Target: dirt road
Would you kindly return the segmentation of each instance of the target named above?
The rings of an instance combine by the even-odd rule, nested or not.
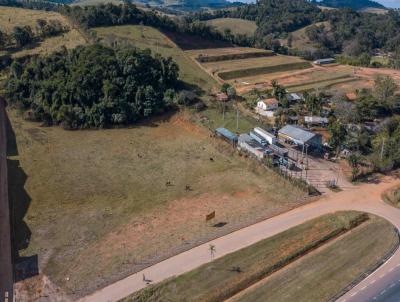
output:
[[[389,177],[385,177],[378,183],[360,185],[351,190],[326,195],[318,201],[298,208],[291,211],[240,230],[212,241],[170,258],[108,286],[92,294],[81,299],[80,302],[102,302],[117,301],[147,286],[142,277],[155,283],[170,277],[182,274],[210,261],[209,245],[213,244],[216,248],[216,257],[221,257],[288,229],[309,220],[328,213],[344,210],[352,210],[365,211],[387,219],[400,229],[400,210],[392,208],[381,200],[381,194],[389,188],[400,184],[400,180]],[[397,265],[400,254],[398,250],[393,257],[384,265],[380,268],[388,271]],[[349,295],[355,293],[351,290]],[[363,280],[361,287],[365,285]]]

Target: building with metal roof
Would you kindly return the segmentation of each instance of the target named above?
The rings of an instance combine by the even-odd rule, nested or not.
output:
[[[309,131],[298,126],[291,125],[287,125],[278,131],[278,137],[284,141],[288,141],[296,145],[301,146],[307,146],[315,148],[322,148],[322,136]]]
[[[333,58],[327,58],[323,59],[319,59],[313,62],[315,63],[313,64],[322,65],[335,63],[335,59]]]
[[[216,135],[223,138],[229,142],[233,144],[236,144],[238,140],[238,139],[237,135],[236,135],[227,129],[223,127],[215,129],[215,131]]]

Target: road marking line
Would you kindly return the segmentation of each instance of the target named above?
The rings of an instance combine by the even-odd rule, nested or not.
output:
[[[374,280],[372,280],[370,284],[372,284],[376,282],[375,278]],[[400,281],[400,280],[399,279],[399,281]]]
[[[384,290],[379,294],[382,295],[386,292],[386,289]]]
[[[383,278],[384,276],[384,274],[383,274],[379,276],[379,278]]]
[[[365,286],[360,289],[363,290],[368,286]]]
[[[390,285],[389,288],[391,288],[395,286],[395,283],[394,283]]]
[[[350,295],[351,297],[355,296],[358,292],[356,292]]]
[[[388,272],[392,272],[394,269],[394,268],[392,268],[388,270],[390,271]]]

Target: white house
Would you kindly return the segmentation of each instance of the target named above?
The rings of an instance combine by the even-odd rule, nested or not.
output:
[[[271,99],[267,99],[259,100],[257,103],[257,107],[259,110],[268,111],[272,111],[277,109],[279,105],[279,102],[274,98],[269,98]]]

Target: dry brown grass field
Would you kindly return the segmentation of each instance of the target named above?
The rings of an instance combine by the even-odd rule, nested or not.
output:
[[[245,19],[231,18],[216,18],[218,19],[213,19],[206,22],[209,25],[214,27],[219,31],[223,33],[226,29],[227,29],[231,30],[232,34],[238,35],[239,34],[249,36],[253,36],[258,27],[254,21],[244,20]]]
[[[20,8],[1,6],[0,9],[0,28],[4,31],[10,33],[15,26],[29,26],[34,30],[38,19],[43,19],[48,21],[53,20],[60,21],[63,25],[68,26],[68,22],[63,16],[58,13],[54,12],[49,12],[38,10],[33,10]]]
[[[60,49],[64,46],[68,49],[74,48],[80,45],[84,45],[86,41],[83,35],[77,29],[72,29],[67,19],[60,14],[55,12],[50,12],[10,7],[0,6],[0,28],[10,34],[15,26],[30,26],[35,33],[36,23],[37,25],[37,20],[42,19],[47,21],[56,20],[62,23],[69,31],[65,32],[65,33],[55,37],[46,38],[45,40],[33,45],[28,46],[23,49],[15,51],[11,51],[12,56],[16,58],[32,55],[42,55],[49,54]]]
[[[10,166],[11,199],[23,205],[16,210],[27,209],[22,215],[28,233],[31,233],[28,247],[19,253],[24,257],[38,255],[40,271],[68,295],[74,297],[82,295],[123,277],[148,265],[205,241],[261,219],[267,218],[307,202],[305,193],[283,180],[274,173],[261,168],[257,164],[235,155],[229,144],[210,137],[207,131],[190,123],[184,113],[148,121],[144,124],[127,129],[72,131],[65,131],[58,127],[44,128],[35,123],[25,121],[13,110],[8,110],[16,138],[17,154],[9,158],[14,164]],[[205,224],[205,215],[215,210],[217,219],[211,224]],[[213,227],[213,223],[221,223],[222,227]]]

